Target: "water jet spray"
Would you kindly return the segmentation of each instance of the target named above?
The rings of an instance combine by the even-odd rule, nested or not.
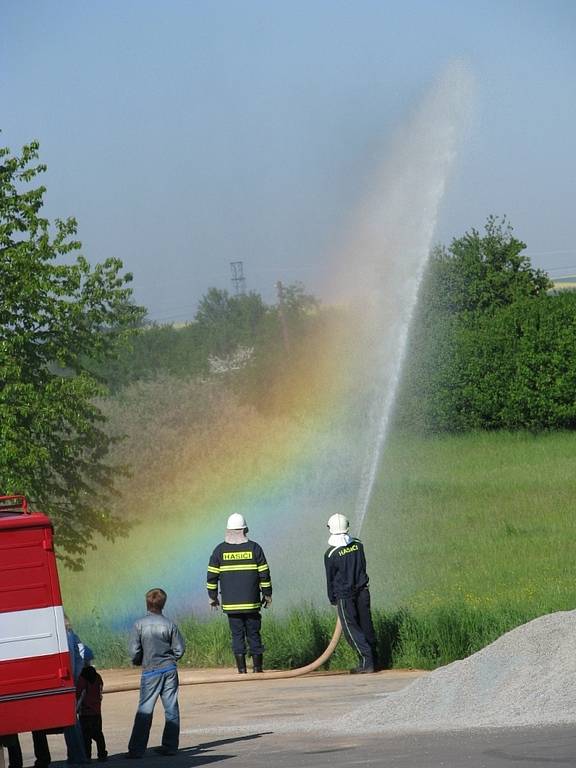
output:
[[[381,167],[372,193],[360,217],[357,238],[351,245],[356,265],[360,264],[368,294],[373,298],[367,320],[369,344],[376,385],[376,394],[371,410],[370,425],[372,434],[369,439],[353,516],[355,531],[361,531],[370,503],[387,436],[408,345],[409,333],[415,310],[419,291],[429,258],[438,215],[450,171],[456,155],[457,145],[468,119],[471,104],[472,78],[462,63],[453,63],[434,86],[391,150],[389,158]]]

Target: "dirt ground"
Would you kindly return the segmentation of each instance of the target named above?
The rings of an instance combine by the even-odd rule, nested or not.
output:
[[[181,729],[180,751],[176,757],[159,756],[152,747],[159,745],[163,721],[161,706],[157,709],[148,752],[142,760],[127,761],[125,754],[138,698],[137,691],[107,694],[103,707],[104,729],[111,763],[127,768],[135,763],[143,768],[195,768],[228,761],[235,768],[347,768],[370,766],[392,768],[512,768],[522,763],[534,768],[547,768],[551,765],[576,765],[576,733],[573,728],[511,729],[389,735],[325,732],[307,727],[311,721],[330,720],[356,707],[374,701],[389,692],[403,688],[422,673],[414,671],[393,671],[361,676],[322,673],[284,680],[259,680],[257,676],[241,684],[215,681],[230,674],[231,670],[202,670],[197,672],[183,671],[182,679],[212,680],[208,683],[182,686],[180,691]],[[131,682],[138,684],[139,675],[137,670],[110,670],[101,672],[108,686]],[[63,736],[49,736],[54,762],[66,759]],[[31,739],[26,733],[22,738],[25,766],[32,766],[34,761]]]
[[[182,680],[203,680],[210,679],[215,682],[181,686],[179,696],[181,716],[181,749],[188,750],[211,738],[240,736],[244,741],[244,749],[249,748],[251,740],[262,738],[251,734],[273,734],[276,727],[289,723],[305,725],[308,721],[336,717],[354,707],[364,704],[386,692],[398,690],[422,673],[414,671],[387,671],[369,675],[314,673],[303,677],[280,680],[258,680],[257,676],[250,675],[251,679],[239,683],[215,681],[234,672],[230,669],[182,671]],[[105,694],[103,705],[103,724],[109,754],[117,759],[125,753],[138,700],[138,691]],[[139,682],[139,670],[122,669],[100,671],[106,686],[132,682],[137,686]],[[158,701],[149,747],[159,746],[163,723],[162,706]],[[53,760],[62,760],[66,757],[63,737],[55,735],[49,737]],[[32,765],[34,761],[31,738],[25,733],[21,738],[25,765]]]

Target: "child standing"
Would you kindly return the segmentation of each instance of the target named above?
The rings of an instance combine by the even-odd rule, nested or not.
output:
[[[146,750],[156,701],[160,696],[165,712],[165,724],[162,737],[162,746],[157,750],[166,755],[175,755],[178,751],[180,726],[178,700],[178,685],[177,662],[184,654],[185,644],[177,626],[162,613],[167,597],[166,592],[158,587],[146,592],[147,615],[135,622],[130,637],[129,650],[133,665],[142,666],[140,698],[128,749],[127,758],[141,758]]]
[[[93,659],[93,654],[89,646],[83,646],[83,654],[84,666],[79,676],[76,688],[78,700],[79,720],[84,742],[84,746],[87,759],[91,760],[91,746],[92,740],[96,742],[98,761],[103,762],[107,760],[106,744],[102,730],[102,724],[101,707],[103,687],[103,680],[91,663]]]

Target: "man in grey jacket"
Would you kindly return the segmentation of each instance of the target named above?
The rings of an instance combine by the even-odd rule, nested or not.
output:
[[[156,750],[165,755],[174,755],[178,751],[180,723],[179,719],[177,662],[184,654],[185,644],[177,626],[162,614],[167,597],[166,592],[158,587],[146,592],[147,615],[135,622],[130,635],[129,650],[133,665],[142,666],[142,672],[139,703],[129,744],[127,758],[142,758],[146,750],[156,701],[160,696],[165,712],[165,725],[162,737],[162,746]]]

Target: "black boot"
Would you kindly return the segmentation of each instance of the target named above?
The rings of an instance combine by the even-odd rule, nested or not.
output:
[[[375,671],[374,665],[372,659],[361,658],[360,661],[359,666],[350,670],[350,674],[363,674],[374,673]]]
[[[235,654],[235,658],[237,665],[238,673],[243,674],[247,674],[246,659],[245,654]]]
[[[263,673],[263,654],[254,654],[253,657],[253,673]]]

